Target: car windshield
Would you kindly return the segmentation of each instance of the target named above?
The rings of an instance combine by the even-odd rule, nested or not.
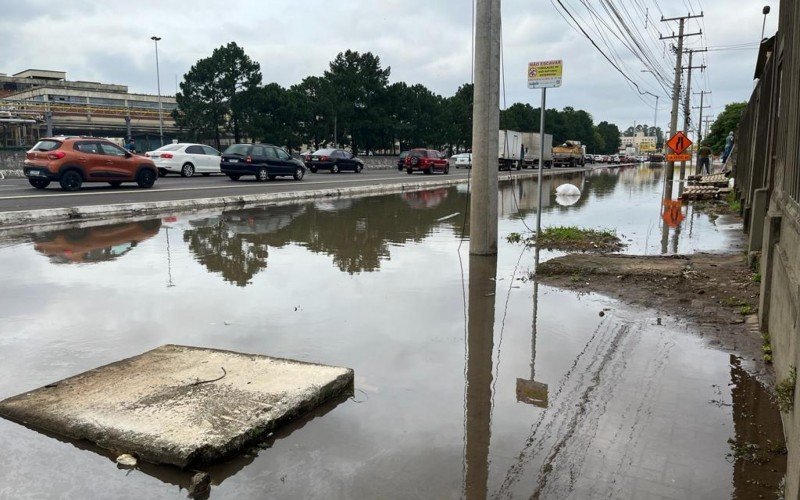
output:
[[[155,150],[156,151],[176,151],[182,148],[184,146],[180,144],[169,144],[161,147]]]
[[[329,155],[333,153],[334,149],[320,149],[312,154],[316,156]]]
[[[59,148],[62,142],[55,140],[42,140],[37,142],[33,149],[35,151],[43,151],[41,152],[51,151]]]
[[[408,154],[413,157],[426,157],[426,151],[424,150],[413,150],[408,153]]]
[[[240,155],[244,156],[248,154],[251,146],[247,144],[235,144],[228,147],[224,152],[224,154],[233,155]]]

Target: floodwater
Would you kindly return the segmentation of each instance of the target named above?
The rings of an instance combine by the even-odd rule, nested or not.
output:
[[[325,405],[312,415],[276,433],[256,450],[210,468],[213,498],[752,498],[772,494],[785,469],[779,416],[766,391],[741,368],[736,357],[704,345],[688,324],[594,294],[577,294],[522,279],[535,264],[535,251],[507,243],[503,236],[535,225],[537,184],[531,179],[500,185],[500,248],[498,258],[469,257],[465,186],[370,198],[342,199],[243,210],[167,216],[157,219],[7,236],[0,244],[3,290],[0,313],[0,399],[169,343],[212,347],[352,367],[356,373],[355,397]],[[631,252],[649,254],[724,250],[736,244],[735,230],[685,208],[677,228],[666,227],[660,211],[661,169],[635,168],[595,171],[546,179],[543,224],[616,228]],[[191,473],[145,464],[135,471],[117,470],[111,453],[0,419],[0,498],[185,498]],[[565,181],[579,186],[584,195],[573,206],[559,206],[552,192]],[[541,251],[542,261],[557,254]]]

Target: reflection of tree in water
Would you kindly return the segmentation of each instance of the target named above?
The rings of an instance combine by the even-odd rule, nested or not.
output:
[[[460,232],[465,205],[465,196],[454,189],[429,191],[431,208],[414,208],[401,195],[351,199],[346,204],[329,202],[301,205],[292,205],[224,212],[216,217],[191,222],[192,228],[184,232],[184,239],[197,260],[212,272],[221,273],[225,280],[239,286],[246,286],[258,272],[267,267],[268,248],[297,243],[313,252],[330,255],[339,270],[350,273],[379,270],[381,260],[389,259],[390,245],[422,240],[439,224],[447,224],[456,232]],[[460,211],[462,215],[439,223],[437,219]]]
[[[197,260],[213,273],[220,273],[225,280],[239,286],[243,287],[250,283],[253,276],[267,266],[268,249],[266,243],[251,240],[252,234],[238,234],[221,218],[210,225],[195,228],[185,231],[183,237]]]

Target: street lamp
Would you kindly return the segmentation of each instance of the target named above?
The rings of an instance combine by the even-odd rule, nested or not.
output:
[[[160,146],[163,146],[164,142],[163,133],[163,112],[161,95],[160,86],[160,74],[158,56],[158,43],[161,39],[161,37],[153,36],[150,39],[154,41],[155,47],[157,78],[158,99],[159,113],[159,128]]]
[[[765,5],[762,10],[762,15],[763,13],[764,17],[762,25],[761,40],[765,39],[764,38],[764,35],[766,19],[767,16],[770,12],[770,7],[769,5]]]

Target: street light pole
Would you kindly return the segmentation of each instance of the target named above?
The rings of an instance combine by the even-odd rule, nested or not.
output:
[[[770,12],[770,7],[769,5],[765,5],[762,10],[762,13],[764,16],[762,24],[761,40],[765,39],[764,38],[765,25],[767,16]]]
[[[158,101],[159,111],[159,128],[160,146],[164,146],[163,129],[163,113],[161,93],[160,86],[160,75],[158,55],[158,43],[161,39],[161,37],[153,36],[150,39],[154,41],[155,47],[156,64],[157,76]]]

